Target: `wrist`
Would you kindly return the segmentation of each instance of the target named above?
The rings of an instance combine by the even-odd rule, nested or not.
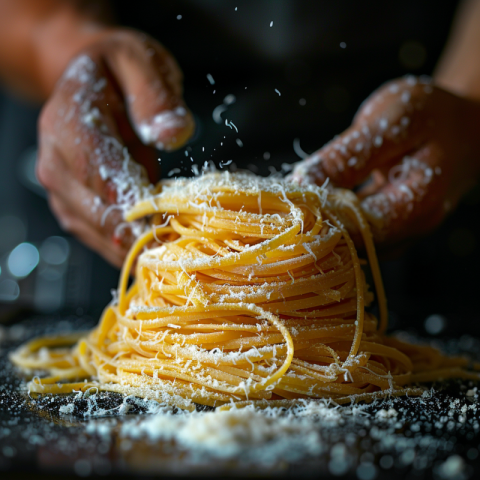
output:
[[[43,99],[47,98],[52,92],[57,82],[72,59],[84,49],[98,41],[110,31],[109,26],[82,15],[70,8],[65,8],[38,24],[32,32],[31,41],[33,48],[33,56],[34,62],[32,75],[34,84],[37,89],[37,95]]]
[[[56,82],[71,59],[83,48],[96,41],[102,32],[108,29],[107,22],[102,20],[110,18],[104,11],[93,12],[85,8],[89,2],[58,0],[0,0],[0,79],[9,88],[25,97],[36,100],[45,100],[52,91]],[[106,1],[101,3],[107,5]]]
[[[441,72],[434,76],[435,84],[444,89],[464,98],[475,101],[480,101],[480,71],[478,72],[474,69],[470,71],[465,72],[460,70],[456,70],[448,72]]]
[[[463,97],[471,99],[480,100],[480,71],[479,64],[477,60],[477,50],[480,43],[480,31],[477,26],[480,20],[480,1],[464,1],[459,9],[449,40],[437,66],[434,77],[437,84],[443,88]]]

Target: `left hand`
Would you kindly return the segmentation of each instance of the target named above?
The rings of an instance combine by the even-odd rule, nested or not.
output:
[[[432,84],[429,80],[408,77],[387,83],[371,95],[363,104],[348,129],[321,149],[295,166],[291,178],[300,182],[313,182],[321,185],[328,177],[335,186],[347,188],[359,187],[357,193],[366,216],[371,225],[375,241],[382,246],[391,248],[401,242],[427,233],[437,226],[456,205],[462,196],[476,183],[480,170],[480,103],[457,96]]]

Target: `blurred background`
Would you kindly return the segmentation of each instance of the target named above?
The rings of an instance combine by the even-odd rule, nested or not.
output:
[[[160,40],[176,57],[185,75],[185,99],[197,118],[197,132],[187,147],[171,154],[159,153],[163,176],[192,175],[192,166],[211,160],[220,168],[247,168],[262,175],[281,170],[283,165],[298,161],[304,153],[311,153],[347,127],[360,104],[372,91],[387,80],[407,74],[431,74],[445,44],[459,1],[372,1],[210,0],[178,0],[174,2],[137,1],[126,8],[104,2],[90,2],[95,7],[108,7],[118,23],[143,30]],[[36,140],[36,122],[40,106],[26,104],[2,90],[0,99],[0,323],[7,323],[34,313],[98,316],[111,297],[111,289],[116,287],[118,272],[61,230],[48,208],[44,191],[35,178]],[[441,336],[466,332],[480,335],[479,316],[476,299],[480,276],[476,274],[480,263],[478,221],[480,190],[474,190],[462,203],[456,212],[431,236],[418,242],[399,258],[382,263],[393,328],[414,329],[418,332]]]

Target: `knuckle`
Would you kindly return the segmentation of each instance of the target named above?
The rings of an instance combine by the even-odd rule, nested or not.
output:
[[[59,215],[58,217],[57,215],[57,219],[60,225],[60,226],[64,231],[74,233],[72,227],[72,223],[68,217]]]
[[[39,135],[41,135],[46,131],[48,130],[50,122],[49,113],[47,110],[47,105],[45,105],[42,109],[39,116],[37,126]]]
[[[62,229],[67,232],[77,235],[79,234],[78,223],[74,215],[70,214],[65,211],[61,211],[63,212],[56,214],[57,219]]]
[[[56,116],[55,103],[55,94],[50,99],[43,107],[40,113],[37,126],[38,130],[40,136],[53,132],[54,124]]]
[[[36,176],[38,180],[42,186],[49,190],[53,187],[53,182],[49,170],[46,165],[46,160],[45,162],[44,156],[40,155],[37,161],[36,168]]]
[[[143,48],[152,48],[159,51],[163,51],[165,50],[161,44],[151,36],[145,33],[140,31],[127,29],[122,29],[124,30],[119,31],[119,38],[121,38],[127,42],[132,42],[143,46]]]
[[[48,155],[44,153],[41,149],[40,151],[36,166],[36,176],[41,185],[48,190],[55,190],[57,185],[57,181],[56,177],[55,168],[53,168],[54,159],[53,155]]]

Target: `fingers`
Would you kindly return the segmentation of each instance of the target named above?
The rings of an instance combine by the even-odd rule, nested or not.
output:
[[[80,222],[88,225],[109,244],[113,243],[126,251],[132,243],[134,238],[130,224],[126,224],[123,218],[123,209],[121,205],[106,202],[92,190],[83,184],[76,178],[72,174],[66,163],[56,151],[43,152],[41,158],[48,158],[47,166],[52,171],[48,176],[48,184],[50,195],[56,199],[56,212],[63,227],[72,233],[77,234],[77,229],[72,229],[70,225],[76,225]],[[68,218],[62,218],[64,213]],[[132,225],[139,228],[137,224]],[[58,208],[62,205],[63,209]]]
[[[301,162],[295,167],[293,177],[300,181],[308,181],[321,184],[328,178],[336,185],[346,188],[351,188],[364,182],[374,168],[383,168],[394,163],[405,154],[419,146],[423,139],[422,118],[417,113],[423,109],[425,102],[424,98],[432,88],[425,82],[411,79],[404,79],[387,84],[365,101],[357,114],[351,127],[309,158]]]
[[[113,73],[128,105],[130,117],[139,137],[145,144],[154,145],[159,149],[170,150],[180,147],[190,138],[194,130],[194,124],[193,117],[184,104],[182,97],[182,74],[176,62],[169,52],[157,42],[143,34],[138,34],[131,32],[121,32],[112,40],[111,53],[106,58],[107,66]]]
[[[296,166],[293,176],[296,180],[321,184],[329,177],[334,185],[350,188],[360,186],[357,193],[366,216],[371,226],[376,241],[383,249],[404,244],[406,240],[426,234],[439,224],[478,177],[478,151],[476,147],[478,134],[470,131],[470,125],[478,125],[478,104],[470,102],[432,85],[426,80],[409,77],[388,84],[372,94],[363,104],[349,129],[312,156]]]
[[[376,193],[387,183],[388,179],[388,175],[378,169],[373,169],[370,176],[361,186],[356,192],[357,198],[362,199]]]
[[[414,156],[404,158],[400,164],[396,165],[390,169],[388,180],[372,195],[365,197],[361,204],[364,212],[371,226],[375,240],[379,243],[386,244],[398,243],[407,238],[422,235],[428,232],[440,223],[446,213],[445,193],[447,189],[446,177],[436,165],[440,152],[436,150],[434,146],[427,146],[416,152]]]
[[[149,178],[154,182],[157,164],[155,151],[140,141],[167,149],[179,146],[189,138],[194,128],[192,116],[184,106],[182,98],[181,73],[170,54],[161,46],[144,35],[125,30],[112,32],[72,61],[43,110],[39,122],[39,156],[37,164],[37,176],[48,191],[52,207],[62,225],[104,256],[113,264],[119,265],[133,239],[142,229],[140,224],[129,226],[123,220],[123,213],[150,192],[151,186]]]
[[[109,204],[114,202],[124,205],[131,205],[142,195],[142,189],[148,185],[148,178],[141,166],[132,161],[119,133],[117,119],[126,115],[123,103],[102,65],[93,61],[88,55],[81,55],[70,65],[54,95],[44,108],[40,120],[40,153],[37,171],[40,181],[50,190],[55,191],[64,187],[64,183],[55,170],[59,164],[57,157],[61,158],[73,176],[100,197],[102,201]]]
[[[63,229],[73,234],[89,247],[99,253],[111,264],[119,268],[122,266],[124,257],[126,256],[127,250],[120,246],[113,244],[104,235],[93,228],[91,224],[78,216],[76,211],[70,210],[62,199],[54,195],[49,195],[49,201],[50,207],[58,219]]]
[[[125,253],[134,239],[130,228],[118,228],[124,225],[123,214],[142,194],[142,188],[147,188],[148,181],[142,168],[132,161],[117,132],[115,122],[109,110],[105,109],[106,102],[114,110],[120,110],[121,104],[105,83],[104,88],[95,90],[87,79],[89,74],[94,86],[103,78],[101,69],[81,62],[77,67],[75,78],[67,78],[44,110],[40,121],[39,154],[37,165],[37,177],[55,200],[55,213],[65,229],[76,235],[107,258],[112,263],[119,265],[118,259],[121,252]],[[65,105],[69,108],[62,114],[58,113]]]

